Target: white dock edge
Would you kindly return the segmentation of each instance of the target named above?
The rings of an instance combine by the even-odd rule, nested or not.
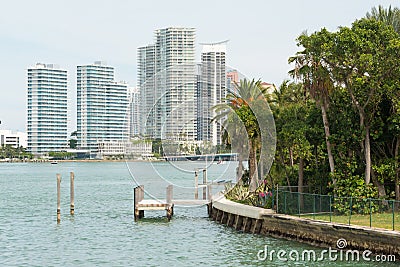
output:
[[[224,197],[220,197],[215,200],[212,201],[212,206],[217,209],[228,213],[256,219],[261,219],[264,215],[271,214],[275,214],[275,212],[271,209],[267,209],[251,206],[238,203],[228,200]]]

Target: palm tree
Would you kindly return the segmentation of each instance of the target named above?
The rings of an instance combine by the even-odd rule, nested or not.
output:
[[[224,130],[222,134],[222,142],[230,145],[232,151],[235,151],[238,155],[238,164],[236,176],[236,183],[243,183],[242,177],[243,175],[243,159],[248,157],[248,141],[246,137],[246,130],[243,124],[236,114],[236,116],[231,112],[223,123]]]
[[[379,5],[378,8],[374,7],[371,10],[371,12],[367,12],[366,17],[366,18],[375,20],[383,22],[384,24],[392,26],[397,33],[400,34],[400,9],[396,7],[392,9],[391,5],[387,10],[383,6]]]
[[[234,113],[240,120],[243,124],[246,131],[249,144],[249,159],[248,159],[250,182],[250,191],[254,191],[257,187],[258,183],[257,152],[258,149],[261,145],[261,132],[257,118],[254,112],[254,108],[258,101],[265,101],[265,95],[267,88],[261,87],[261,81],[243,79],[238,83],[235,84],[235,92],[230,92],[226,98],[226,103],[219,104],[213,107],[217,114],[213,119],[215,121],[230,116]],[[226,123],[231,123],[233,122],[225,119]]]
[[[331,34],[325,29],[323,29],[319,32],[315,33],[310,36],[304,33],[298,38],[298,45],[304,46],[304,50],[297,52],[295,56],[289,58],[289,63],[295,63],[295,68],[288,73],[293,77],[300,78],[303,82],[304,88],[309,91],[310,94],[319,106],[321,110],[324,127],[327,150],[330,169],[333,179],[333,183],[336,183],[334,176],[335,165],[332,150],[332,146],[330,142],[330,131],[327,113],[329,106],[329,95],[334,88],[334,83],[330,76],[328,60],[329,46],[331,38]]]

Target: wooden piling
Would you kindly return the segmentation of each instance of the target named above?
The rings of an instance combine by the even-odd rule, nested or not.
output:
[[[195,174],[195,196],[194,194],[196,201],[198,198],[198,173],[196,169]]]
[[[140,185],[140,189],[139,192],[140,196],[140,200],[141,202],[144,198],[144,185]],[[143,218],[144,216],[144,210],[140,210],[139,213],[140,218]]]
[[[61,189],[60,185],[61,181],[61,175],[59,174],[55,175],[57,176],[57,223],[60,223],[61,217],[60,208],[61,196],[60,198]]]
[[[207,188],[206,189],[207,181],[207,170],[205,169],[203,169],[203,200],[204,200],[208,199],[206,198]]]
[[[236,215],[236,219],[234,228],[237,230],[240,230],[242,227],[243,217],[239,215]]]
[[[212,190],[211,184],[207,184],[207,200],[210,201],[212,200],[212,193],[211,188]]]
[[[168,185],[167,188],[166,200],[167,204],[172,204],[173,189],[173,185]]]
[[[142,218],[144,215],[144,211],[142,211],[138,209],[138,205],[141,200],[143,200],[144,196],[144,187],[145,186],[141,185],[134,188],[134,216],[135,220]]]
[[[70,214],[73,215],[74,215],[74,207],[75,209],[74,200],[74,172],[70,172]]]
[[[173,205],[172,201],[173,193],[173,185],[168,185],[167,188],[166,199],[167,206],[166,208],[168,222],[172,217],[173,215]]]

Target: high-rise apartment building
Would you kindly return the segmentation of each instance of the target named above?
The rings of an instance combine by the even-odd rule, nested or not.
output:
[[[27,99],[27,117],[28,151],[34,154],[39,155],[52,151],[60,151],[67,148],[67,93],[67,71],[59,68],[56,64],[44,64],[38,63],[33,67],[27,69],[27,88],[28,92]]]
[[[89,150],[93,153],[98,152],[99,143],[127,140],[128,136],[128,121],[129,117],[128,110],[129,100],[127,83],[114,82],[114,68],[105,64],[104,62],[96,61],[94,64],[77,66],[77,144],[79,148]]]
[[[138,137],[140,133],[140,110],[141,106],[140,97],[140,93],[138,89],[136,88],[129,88],[129,117],[130,115],[129,122],[129,137],[131,138]]]
[[[198,140],[203,141],[211,141],[213,145],[221,144],[221,121],[211,121],[217,114],[213,108],[215,105],[223,103],[225,97],[227,92],[226,87],[226,61],[225,63],[226,55],[226,42],[218,42],[220,43],[203,44],[203,47],[201,57],[201,67],[200,84],[198,87],[199,92],[198,93],[197,128]]]
[[[161,134],[160,130],[161,128],[161,120],[157,120],[156,118],[161,118],[161,105],[156,105],[157,101],[161,96],[161,90],[155,86],[156,62],[155,45],[148,45],[137,49],[137,66],[138,74],[137,72],[138,84],[137,84],[139,91],[141,100],[140,129],[139,128],[140,134],[154,138],[156,137],[160,138]]]
[[[152,138],[159,138],[171,140],[195,141],[196,137],[196,75],[195,52],[195,29],[191,28],[175,27],[155,30],[155,44],[150,45],[138,48],[138,88],[139,86],[143,104],[141,125],[143,125],[142,134]]]

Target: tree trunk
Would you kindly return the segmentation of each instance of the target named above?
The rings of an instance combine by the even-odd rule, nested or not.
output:
[[[299,165],[298,182],[298,190],[300,203],[300,207],[303,211],[304,207],[304,201],[303,196],[302,194],[304,190],[303,191],[304,179],[304,160],[305,159],[301,158],[299,160]]]
[[[305,159],[301,158],[299,160],[299,165],[298,182],[298,191],[299,193],[303,193],[304,192],[303,188],[304,182],[304,160]]]
[[[237,180],[236,178],[237,183],[241,182],[242,181],[243,171],[243,162],[242,153],[239,153],[238,155],[238,159],[237,176]]]
[[[366,132],[365,137],[365,158],[366,162],[365,171],[365,183],[367,186],[370,182],[371,178],[371,156],[370,137],[370,131],[369,126],[366,126],[365,129]]]
[[[400,143],[400,138],[398,137],[396,141],[395,153],[394,157],[395,155],[395,198],[398,202],[400,199],[400,185],[399,176],[398,155]]]
[[[282,163],[286,178],[288,187],[291,193],[292,191],[292,189],[288,173],[286,167],[285,160],[284,162],[283,156],[284,155],[280,154]]]
[[[362,149],[364,150],[365,164],[366,164],[365,169],[365,184],[369,184],[371,179],[371,157],[370,136],[370,128],[367,121],[367,124],[366,121],[366,116],[365,109],[357,100],[351,87],[348,86],[348,82],[345,81],[346,88],[347,88],[351,97],[353,103],[356,107],[359,113],[360,124],[360,128],[361,130],[365,129],[365,136],[363,141],[362,142]]]
[[[293,152],[290,146],[289,148],[289,154],[290,166],[293,167],[294,165]]]
[[[249,140],[249,170],[250,186],[249,190],[252,192],[256,191],[258,180],[257,159],[256,154],[256,146],[254,140],[250,139]]]
[[[259,169],[259,177],[260,181],[259,182],[263,181],[264,179],[264,162],[262,158],[260,156],[259,166],[260,164]]]
[[[330,140],[330,131],[329,124],[328,120],[327,113],[326,101],[323,101],[323,103],[321,105],[322,116],[324,127],[326,144],[327,148],[328,157],[330,169],[331,174],[333,175],[334,173],[335,167],[334,160],[332,152],[332,148],[329,138]],[[336,179],[332,175],[333,179],[333,183],[335,187],[336,184]]]
[[[379,198],[383,198],[387,195],[386,194],[384,183],[383,185],[377,178],[373,170],[371,172],[372,181],[374,185],[378,188],[378,196]]]

